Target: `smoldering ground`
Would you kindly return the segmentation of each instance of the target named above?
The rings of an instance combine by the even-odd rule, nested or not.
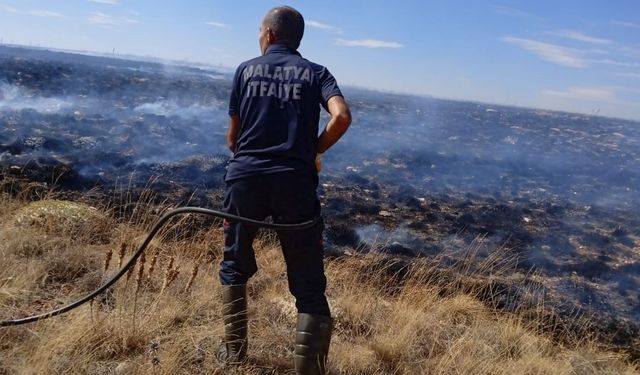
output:
[[[0,80],[0,108],[3,123],[2,136],[3,165],[14,164],[22,167],[27,162],[34,166],[42,165],[65,164],[90,184],[95,180],[112,181],[120,175],[139,170],[144,171],[149,165],[176,162],[195,155],[221,155],[227,157],[223,144],[225,113],[224,109],[229,82],[226,75],[215,75],[193,68],[167,68],[160,64],[133,62],[127,64],[115,59],[88,59],[80,56],[79,62],[71,63],[67,54],[62,61],[45,61],[41,53],[35,57],[33,51],[14,50],[10,53],[4,50]],[[141,173],[140,179],[149,177]]]
[[[517,260],[517,272],[535,272],[544,276],[547,298],[561,309],[579,308],[595,312],[606,321],[640,323],[639,271],[640,221],[640,124],[633,121],[383,93],[344,87],[355,121],[344,139],[324,156],[320,190],[327,224],[327,247],[333,255],[353,251],[379,251],[411,257],[450,254],[449,260],[464,252],[480,236],[485,242],[478,256],[487,258],[497,248],[507,249]],[[0,47],[0,161],[5,175],[20,175],[46,182],[56,181],[61,189],[87,190],[97,185],[106,188],[125,178],[132,187],[145,186],[155,177],[153,189],[177,199],[171,192],[180,187],[191,200],[192,191],[220,191],[228,154],[224,140],[227,121],[226,108],[231,78],[228,73],[197,67],[187,67],[5,47]]]

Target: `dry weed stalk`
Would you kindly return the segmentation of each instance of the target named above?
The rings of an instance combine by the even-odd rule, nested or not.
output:
[[[138,271],[136,279],[136,287],[134,295],[133,320],[132,318],[133,324],[133,332],[135,333],[136,329],[136,325],[137,305],[137,300],[139,291],[143,281],[144,273],[145,260],[145,255],[146,254],[142,253],[138,261],[139,265]],[[126,274],[129,275],[130,273]]]
[[[120,247],[119,255],[118,268],[120,269],[122,266],[125,254],[126,254],[127,246],[127,244],[126,243],[122,243]]]
[[[170,270],[167,274],[165,279],[165,283],[163,283],[163,286],[161,290],[161,293],[176,279],[179,273],[179,268],[175,268],[177,269]]]
[[[179,267],[173,268],[174,259],[173,255],[172,257],[170,257],[169,261],[165,270],[165,274],[163,284],[160,293],[164,292],[165,289],[175,280],[179,273]]]
[[[106,273],[108,271],[113,254],[113,250],[112,248],[108,248],[107,251],[104,264],[104,273]]]
[[[136,279],[136,294],[142,285],[143,281],[144,273],[144,268],[146,260],[146,258],[144,252],[143,252],[140,257],[138,261],[139,265],[138,271]]]
[[[184,291],[185,293],[189,292],[198,273],[199,268],[199,264],[196,262],[192,270],[191,275],[186,286]]]
[[[165,278],[166,280],[166,275],[169,271],[173,269],[174,258],[172,255],[169,259],[168,263],[165,270]]]
[[[149,268],[147,276],[147,280],[150,280],[155,269],[156,264],[159,256],[160,254],[160,250],[156,250],[153,257],[152,257]]]

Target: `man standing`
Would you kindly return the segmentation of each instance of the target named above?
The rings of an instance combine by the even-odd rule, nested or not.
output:
[[[304,19],[299,12],[289,6],[280,6],[270,10],[263,19],[260,29],[259,42],[262,55],[241,64],[236,70],[230,98],[227,143],[234,155],[229,164],[226,175],[227,190],[224,205],[229,213],[260,220],[270,216],[277,223],[296,223],[319,217],[320,206],[316,191],[318,180],[316,159],[340,139],[351,123],[350,111],[334,78],[326,68],[302,58],[297,51],[304,32]],[[295,298],[298,312],[295,348],[295,366],[297,374],[324,374],[332,327],[330,311],[325,295],[326,281],[323,264],[322,223],[321,219],[316,225],[303,231],[278,233],[287,268],[289,289]],[[225,249],[220,271],[225,332],[217,358],[226,363],[240,363],[246,358],[247,342],[246,283],[257,270],[252,244],[258,227],[234,222],[225,222]],[[320,105],[332,115],[322,133],[318,136]]]

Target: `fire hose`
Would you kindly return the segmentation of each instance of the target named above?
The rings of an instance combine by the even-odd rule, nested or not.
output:
[[[114,284],[134,266],[137,260],[163,225],[173,216],[181,214],[194,213],[212,216],[261,227],[279,231],[293,231],[307,229],[317,224],[320,218],[320,216],[308,221],[292,224],[285,224],[273,223],[251,219],[219,211],[196,207],[183,207],[169,211],[157,220],[143,242],[126,263],[118,272],[97,289],[74,302],[54,310],[44,313],[14,320],[6,320],[0,321],[0,327],[15,326],[42,320],[59,315],[74,309],[90,301],[108,289]]]

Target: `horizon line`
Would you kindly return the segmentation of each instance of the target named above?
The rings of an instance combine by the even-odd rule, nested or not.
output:
[[[113,47],[113,52],[103,52],[44,46],[38,45],[37,46],[0,42],[0,47],[13,47],[81,55],[97,57],[111,58],[130,61],[161,63],[168,65],[181,66],[209,67],[213,69],[227,69],[230,71],[219,73],[232,73],[236,68],[222,64],[216,65],[199,61],[180,59],[171,59],[148,55],[140,55],[125,53],[117,53]],[[345,84],[343,87],[365,90],[388,94],[412,96],[438,100],[473,103],[478,104],[538,111],[544,111],[585,116],[599,118],[615,119],[640,123],[640,118],[628,118],[610,115],[611,116],[582,112],[576,112],[523,105],[509,104],[501,104],[493,102],[488,102],[477,99],[448,97],[435,94],[401,91],[385,88],[374,87],[355,84]]]

